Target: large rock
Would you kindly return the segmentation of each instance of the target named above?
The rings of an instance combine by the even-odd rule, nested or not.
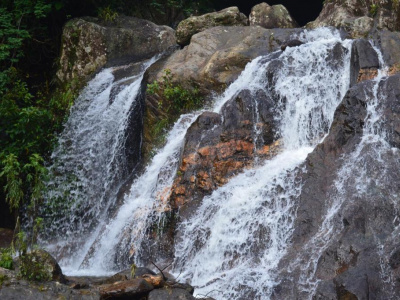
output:
[[[199,299],[194,297],[191,293],[184,289],[176,288],[172,289],[168,288],[164,289],[158,289],[154,290],[149,293],[148,300],[177,300],[175,299],[184,300],[192,300]]]
[[[374,39],[380,48],[385,62],[390,69],[390,74],[394,74],[400,71],[400,51],[397,49],[400,49],[400,32],[391,32],[387,30],[381,30],[375,32],[373,36]]]
[[[148,21],[130,17],[119,17],[111,24],[107,23],[106,25],[101,21],[95,18],[84,18],[74,19],[68,22],[64,27],[62,39],[62,50],[60,60],[60,67],[57,73],[57,76],[63,84],[67,83],[71,83],[79,87],[83,83],[94,73],[103,67],[116,64],[129,63],[149,58],[170,48],[176,45],[176,41],[174,30],[166,26],[159,26]]]
[[[101,299],[130,299],[134,300],[135,299],[140,300],[155,288],[145,280],[137,278],[139,279],[134,279],[118,282],[108,285],[100,286],[99,288]]]
[[[277,135],[273,112],[276,107],[276,101],[268,95],[261,92],[256,96],[245,90],[224,105],[220,114],[208,112],[203,113],[191,126],[186,135],[181,161],[177,177],[172,188],[170,200],[173,207],[180,208],[180,216],[187,217],[187,213],[191,213],[197,206],[196,201],[200,201],[204,196],[208,195],[218,187],[228,182],[229,178],[240,172],[245,168],[252,167],[255,158],[263,159],[274,156],[279,148],[279,143],[276,139]]]
[[[177,40],[178,44],[183,45],[188,45],[192,36],[197,33],[209,28],[219,26],[244,26],[248,25],[248,20],[246,16],[240,12],[237,7],[230,7],[220,11],[206,14],[199,16],[193,16],[180,22],[177,28],[176,32]]]
[[[356,83],[366,80],[373,79],[377,74],[379,67],[380,67],[378,55],[370,43],[370,42],[364,39],[360,39],[353,42],[352,46],[351,59],[351,67],[350,82],[350,86],[352,86]]]
[[[39,250],[35,250],[28,253],[23,256],[18,257],[15,261],[15,268],[17,272],[24,273],[24,276],[32,280],[46,281],[55,281],[63,283],[66,282],[65,278],[59,265],[55,259],[47,252],[41,249]]]
[[[264,2],[253,7],[250,14],[249,19],[249,23],[253,26],[257,25],[268,29],[273,28],[294,28],[299,26],[291,16],[287,9],[282,5],[277,5],[271,6]]]
[[[308,24],[307,27],[312,28],[327,26],[333,26],[343,28],[350,32],[353,37],[365,37],[375,27],[378,29],[385,29],[394,31],[400,29],[399,8],[399,2],[395,0],[384,0],[386,1],[368,0],[364,1],[356,0],[343,1],[339,0],[333,0],[329,1],[325,1],[322,11],[316,20]]]
[[[154,64],[146,73],[146,83],[151,83],[155,81],[161,81],[166,69],[170,70],[172,80],[184,88],[189,90],[196,87],[203,98],[208,99],[212,94],[221,92],[238,77],[248,62],[259,56],[278,50],[294,33],[300,33],[302,29],[266,29],[259,27],[249,26],[245,27],[213,27],[193,36],[190,45],[181,50],[175,52],[169,57]],[[168,103],[168,100],[159,95],[152,95],[146,93],[146,108],[145,112],[143,154],[148,154],[153,147],[154,137],[152,130],[160,120],[167,118],[165,111],[159,107],[159,102]]]
[[[400,104],[400,75],[394,75],[380,82],[378,86],[372,81],[365,81],[352,87],[336,110],[334,120],[328,136],[307,158],[303,180],[302,192],[299,200],[291,246],[278,269],[285,270],[290,268],[290,274],[284,272],[285,279],[275,290],[274,299],[302,299],[303,295],[299,284],[314,284],[315,299],[390,299],[400,294],[400,244],[397,238],[399,233],[398,222],[398,196],[400,192],[400,186],[392,183],[399,180],[398,170],[399,166],[400,128],[399,110]],[[380,130],[380,139],[374,139],[373,135],[365,136],[366,131],[371,132],[370,121],[376,114],[380,115],[381,120],[374,130]],[[374,101],[374,88],[378,89],[379,101]],[[304,277],[312,277],[306,281]]]
[[[65,285],[54,282],[36,284],[21,280],[6,280],[0,288],[0,299],[15,300],[49,300],[60,299],[73,300],[77,299],[84,300],[99,300],[100,298],[99,292],[95,290],[88,290],[84,289],[80,290],[74,290]]]

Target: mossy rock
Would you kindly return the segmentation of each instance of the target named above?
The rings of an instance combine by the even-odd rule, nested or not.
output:
[[[66,282],[65,278],[59,265],[55,259],[49,253],[41,249],[32,251],[24,255],[19,256],[14,262],[16,270],[20,277],[32,281],[56,281],[62,283]]]

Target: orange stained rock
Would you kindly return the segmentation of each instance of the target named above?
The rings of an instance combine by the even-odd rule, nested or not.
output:
[[[216,151],[215,147],[205,146],[207,147],[203,147],[198,150],[198,153],[203,157],[213,155],[215,155]]]
[[[374,79],[377,75],[378,74],[378,70],[375,68],[371,68],[367,69],[361,69],[359,72],[357,81],[358,83],[366,80],[370,80]]]
[[[156,288],[160,288],[164,286],[165,282],[162,275],[161,274],[155,275],[147,274],[145,274],[140,277],[142,278],[148,282],[150,284]]]
[[[177,185],[174,189],[175,194],[178,195],[185,195],[186,191],[186,189],[184,185]]]
[[[190,165],[192,165],[196,164],[198,160],[198,156],[197,153],[192,153],[182,159],[182,163],[180,169],[183,172],[185,172]]]
[[[175,207],[180,207],[184,205],[187,201],[185,197],[181,196],[177,196],[176,198],[175,196],[174,203]]]

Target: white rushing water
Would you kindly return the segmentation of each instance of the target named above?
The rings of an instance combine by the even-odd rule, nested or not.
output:
[[[282,102],[276,114],[279,118],[283,147],[282,152],[274,158],[264,162],[254,169],[246,171],[236,177],[204,199],[197,212],[178,228],[179,236],[176,247],[175,273],[195,285],[199,295],[209,295],[219,299],[268,299],[277,280],[276,276],[278,263],[284,254],[292,232],[296,201],[301,189],[301,183],[296,180],[298,168],[312,150],[325,136],[332,121],[334,112],[349,87],[351,41],[341,41],[337,33],[331,33],[327,28],[307,33],[300,37],[307,44],[294,48],[288,48],[279,58],[283,63],[283,67],[274,76],[276,80],[274,88]],[[266,73],[269,62],[263,65],[257,65],[257,71],[246,69],[238,81],[240,83],[244,76],[252,73],[251,80],[247,84],[233,84],[230,88],[236,88],[236,93],[241,89],[246,88],[253,92],[261,89],[268,93],[270,89],[264,76],[253,76]],[[327,64],[327,57],[337,42],[347,49],[340,61],[332,65]]]
[[[306,43],[301,46],[287,49],[278,58],[283,65],[274,75],[274,89],[279,98],[275,114],[283,147],[282,152],[272,159],[258,162],[254,169],[245,171],[205,198],[196,212],[178,227],[173,272],[183,280],[188,280],[197,287],[196,292],[203,295],[208,294],[218,299],[268,299],[277,280],[276,276],[278,263],[285,253],[292,233],[297,199],[301,190],[301,183],[296,175],[307,156],[328,132],[335,110],[349,88],[351,41],[341,39],[339,33],[326,28],[308,31],[297,37]],[[129,260],[119,262],[114,259],[127,254],[119,249],[130,249],[128,254],[140,260],[142,244],[147,228],[156,222],[162,222],[163,213],[169,209],[164,197],[170,188],[177,170],[183,141],[187,130],[201,112],[182,116],[168,134],[165,146],[159,150],[141,176],[134,180],[121,206],[113,216],[107,216],[107,208],[115,202],[115,196],[109,193],[110,183],[119,181],[114,172],[116,155],[122,146],[118,141],[123,133],[122,118],[110,106],[108,98],[113,82],[113,76],[110,70],[105,70],[90,83],[77,102],[61,139],[61,146],[53,156],[61,159],[62,168],[77,177],[61,189],[54,189],[56,196],[71,190],[73,199],[72,208],[93,197],[99,199],[84,211],[90,220],[94,215],[98,221],[90,236],[82,241],[79,251],[68,250],[61,260],[61,264],[67,275],[97,275],[115,272]],[[249,90],[253,96],[260,90],[270,94],[266,73],[272,56],[257,58],[249,63],[237,80],[229,86],[223,95],[217,98],[211,110],[219,112],[225,103],[241,91]],[[118,113],[124,114],[133,105],[123,102],[138,91],[142,74],[126,89],[126,94],[120,92],[111,106],[119,104]],[[331,64],[327,63],[332,50],[339,43],[345,50],[339,60]],[[49,250],[56,252],[68,245],[68,241],[55,243]],[[99,159],[85,161],[85,157],[102,158],[103,166],[98,166]],[[107,129],[97,128],[103,122],[111,124]],[[95,195],[90,194],[92,190],[101,189]],[[81,224],[73,226],[85,228],[89,226]],[[95,174],[87,173],[92,167]]]
[[[393,158],[398,154],[398,150],[390,146],[386,138],[386,133],[383,128],[383,112],[386,95],[380,92],[380,84],[386,80],[388,69],[385,65],[381,52],[376,46],[372,45],[378,55],[380,66],[377,76],[373,80],[373,85],[365,88],[367,114],[364,121],[361,139],[354,150],[350,153],[341,157],[342,165],[337,172],[337,178],[334,183],[333,190],[326,202],[326,212],[322,219],[323,221],[316,234],[306,243],[302,247],[296,260],[290,264],[293,269],[300,267],[302,271],[298,283],[298,288],[303,291],[304,299],[312,299],[319,282],[316,272],[320,259],[324,253],[336,240],[343,228],[343,213],[342,208],[347,203],[356,203],[359,199],[383,207],[388,206],[380,202],[391,201],[394,208],[397,212],[400,208],[396,200],[397,194],[396,189],[391,186],[393,182],[393,175],[387,166],[391,165],[395,170],[400,168],[400,161]],[[385,286],[386,299],[398,299],[393,296],[393,281],[388,266],[388,255],[380,235],[380,228],[369,228],[373,233],[373,238],[378,246],[377,252],[380,257],[382,282]],[[396,225],[391,239],[395,241],[399,237],[400,226]],[[396,224],[397,220],[395,216],[391,223]]]
[[[49,168],[53,178],[48,185],[48,209],[43,212],[52,223],[46,224],[47,232],[55,233],[57,242],[47,246],[54,253],[62,257],[61,264],[69,264],[77,252],[81,252],[83,240],[90,239],[87,235],[97,224],[106,218],[108,209],[114,205],[116,200],[116,194],[121,184],[129,174],[127,168],[127,158],[124,151],[130,112],[136,109],[140,110],[139,93],[144,72],[157,59],[153,58],[145,62],[117,68],[109,68],[102,71],[91,80],[80,94],[71,110],[69,118],[59,139],[58,146],[52,155],[53,165]],[[135,70],[132,75],[115,81],[114,72],[124,72],[124,68]]]

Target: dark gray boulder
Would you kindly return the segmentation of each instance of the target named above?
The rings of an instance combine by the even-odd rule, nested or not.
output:
[[[359,39],[354,42],[352,46],[351,60],[351,64],[350,87],[357,83],[363,80],[367,79],[371,79],[376,76],[378,67],[380,67],[378,55],[370,43],[370,42],[364,39]],[[370,73],[369,77],[366,73]]]
[[[287,47],[296,47],[301,45],[305,43],[301,41],[296,39],[292,39],[294,40],[290,40],[286,42],[281,46],[281,50],[284,51],[285,51]]]
[[[392,183],[399,181],[399,137],[400,75],[395,75],[381,81],[377,87],[374,81],[364,81],[352,87],[336,110],[333,123],[328,136],[308,157],[305,164],[306,170],[302,176],[303,185],[294,226],[294,233],[290,249],[280,265],[280,270],[286,270],[290,264],[291,274],[283,272],[284,280],[277,286],[273,299],[301,299],[304,295],[298,284],[300,276],[310,277],[309,282],[315,284],[314,299],[390,299],[400,294],[400,265],[399,260],[400,246],[397,237],[399,233],[398,224],[399,213],[397,196],[400,192],[400,186]],[[371,123],[375,116],[379,113],[380,119],[379,123]],[[376,88],[379,101],[375,102],[373,89]],[[378,133],[382,136],[378,140],[372,132]],[[373,103],[375,112],[371,113]],[[299,265],[293,266],[295,260]]]
[[[149,293],[148,300],[178,300],[176,299],[183,300],[193,300],[197,299],[190,292],[185,289],[176,288],[170,289],[172,288],[166,288],[164,289],[158,289],[154,290]]]

